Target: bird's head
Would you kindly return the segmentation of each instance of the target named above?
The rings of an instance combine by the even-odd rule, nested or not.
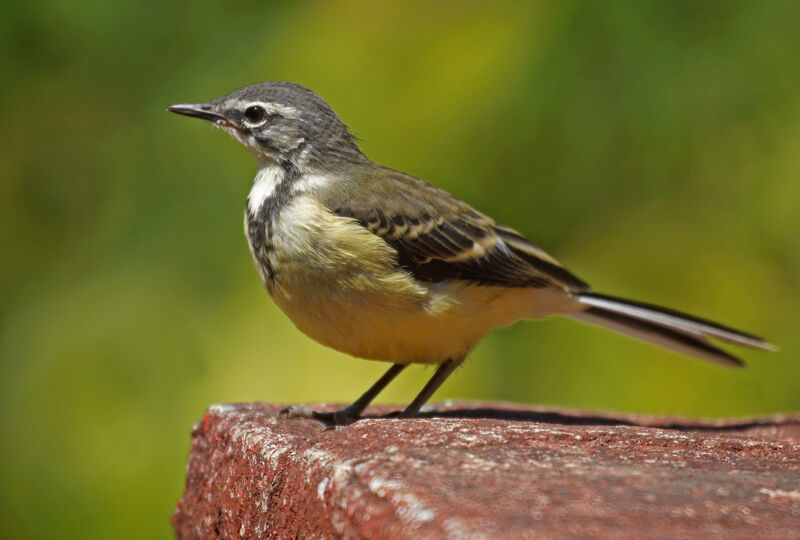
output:
[[[228,133],[247,148],[261,165],[273,164],[292,165],[298,168],[335,169],[352,162],[366,159],[357,146],[347,128],[323,99],[307,88],[289,82],[264,82],[244,87],[227,95],[206,103],[171,105],[168,110],[175,113],[207,120]]]

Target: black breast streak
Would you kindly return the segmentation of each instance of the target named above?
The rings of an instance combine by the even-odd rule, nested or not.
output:
[[[263,201],[259,209],[255,212],[247,211],[247,232],[254,255],[259,265],[264,269],[267,279],[267,287],[271,289],[279,280],[270,258],[274,249],[273,238],[275,223],[280,210],[293,198],[292,188],[299,176],[299,171],[290,161],[284,161],[280,165],[284,172],[284,177],[277,185],[273,193]]]

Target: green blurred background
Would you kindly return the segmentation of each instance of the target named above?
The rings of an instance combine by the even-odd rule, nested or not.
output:
[[[181,493],[191,425],[211,403],[239,401],[353,401],[386,367],[325,350],[296,331],[265,294],[251,263],[241,225],[244,200],[256,168],[250,155],[219,130],[164,112],[169,103],[208,100],[260,80],[293,80],[319,92],[354,130],[370,158],[432,181],[519,230],[563,261],[598,290],[672,306],[762,334],[783,347],[779,355],[739,350],[750,368],[736,371],[705,364],[564,319],[518,325],[492,333],[436,396],[691,416],[736,416],[799,410],[800,284],[800,83],[800,2],[646,2],[438,3],[91,2],[10,0],[0,7],[3,83],[0,87],[0,220],[3,261],[0,267],[0,500],[3,528],[8,538],[169,538],[171,509]],[[381,395],[380,402],[407,403],[432,372],[415,367]]]

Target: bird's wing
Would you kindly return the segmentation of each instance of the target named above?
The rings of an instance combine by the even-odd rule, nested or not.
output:
[[[570,273],[551,256],[526,240],[517,232],[494,221],[448,193],[421,180],[390,169],[381,168],[371,172],[366,189],[342,190],[326,198],[327,207],[338,215],[351,218],[385,241],[397,251],[397,263],[419,280],[436,282],[457,280],[468,281],[476,284],[512,287],[556,287],[572,292],[588,291],[588,285]]]

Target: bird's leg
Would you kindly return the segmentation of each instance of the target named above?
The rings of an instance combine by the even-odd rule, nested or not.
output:
[[[436,371],[429,381],[412,402],[403,412],[393,416],[397,418],[408,418],[416,416],[419,412],[421,408],[441,385],[463,361],[463,357],[456,360],[450,359],[439,365]]]
[[[361,414],[364,410],[373,400],[401,371],[407,367],[407,364],[393,364],[384,374],[381,378],[377,381],[360,397],[352,404],[343,410],[334,412],[317,412],[301,407],[289,407],[281,411],[280,414],[290,417],[297,418],[305,418],[319,420],[330,426],[340,426],[347,425],[359,419]]]

